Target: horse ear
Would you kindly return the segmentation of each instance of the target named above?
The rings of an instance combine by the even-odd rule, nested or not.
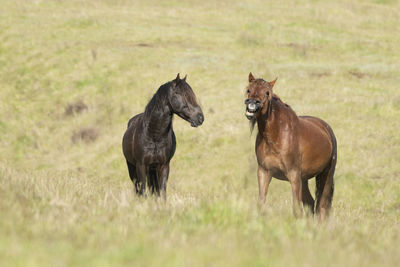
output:
[[[185,75],[185,76],[182,80],[182,81],[186,81],[187,75]]]
[[[249,74],[249,79],[248,77],[249,81],[249,82],[253,82],[255,79],[251,72]]]
[[[276,82],[278,78],[277,76],[275,79],[276,80],[274,80],[270,82],[269,83],[269,84],[271,87],[272,88]]]
[[[180,74],[178,73],[176,78],[172,81],[172,83],[174,87],[181,81],[180,76]]]

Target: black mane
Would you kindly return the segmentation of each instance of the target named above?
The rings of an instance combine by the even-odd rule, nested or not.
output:
[[[151,114],[155,109],[158,110],[161,108],[165,107],[168,103],[168,95],[169,91],[173,85],[173,84],[172,80],[160,86],[156,93],[153,96],[147,105],[146,104],[145,112],[144,112],[146,116]],[[176,86],[179,87],[180,93],[186,100],[192,103],[197,103],[197,100],[195,95],[193,91],[189,85],[184,80],[180,80]]]
[[[168,82],[162,85],[161,85],[157,91],[153,96],[147,105],[146,104],[145,112],[144,112],[146,116],[152,114],[153,110],[162,108],[166,106],[168,102],[168,93],[170,89],[172,86],[172,82]]]

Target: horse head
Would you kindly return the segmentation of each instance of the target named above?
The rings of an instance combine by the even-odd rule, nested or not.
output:
[[[178,72],[176,79],[172,81],[168,96],[170,105],[172,109],[172,112],[176,114],[183,119],[191,123],[191,126],[194,127],[200,126],[204,120],[204,116],[201,108],[198,103],[195,95],[191,87],[186,81],[186,76],[181,80]]]
[[[255,79],[250,71],[249,78],[249,84],[247,87],[247,98],[244,102],[246,106],[246,111],[245,116],[250,120],[255,120],[261,110],[265,114],[268,110],[268,109],[273,97],[273,87],[277,79],[270,82],[268,82],[260,78]]]

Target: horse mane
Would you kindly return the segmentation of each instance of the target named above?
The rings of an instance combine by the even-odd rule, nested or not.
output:
[[[170,81],[160,86],[156,93],[153,96],[149,102],[146,106],[145,111],[145,116],[151,115],[153,111],[159,109],[163,108],[167,104],[168,98],[168,93],[172,86],[173,81]],[[180,93],[185,99],[189,100],[189,102],[193,103],[193,102],[197,103],[196,97],[193,91],[189,85],[187,84],[185,80],[181,80],[175,85],[181,89]]]
[[[164,107],[168,98],[168,92],[171,86],[172,86],[172,82],[167,82],[159,87],[159,88],[153,96],[147,105],[144,112],[146,116],[151,114],[155,109],[159,109]]]
[[[286,104],[288,103],[283,102],[279,96],[274,93],[273,94],[273,99],[277,101],[279,103],[292,110],[290,106],[291,105]]]
[[[291,106],[286,103],[282,101],[280,97],[274,93],[273,94],[273,99],[277,101],[277,103],[278,103],[289,109],[293,112],[294,112],[291,107]]]

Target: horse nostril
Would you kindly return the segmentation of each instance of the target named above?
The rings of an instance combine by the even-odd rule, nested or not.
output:
[[[198,116],[198,121],[201,125],[202,124],[204,120],[204,116],[201,114],[199,115]]]

